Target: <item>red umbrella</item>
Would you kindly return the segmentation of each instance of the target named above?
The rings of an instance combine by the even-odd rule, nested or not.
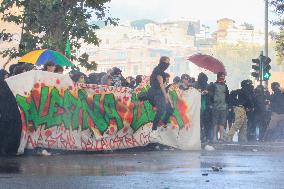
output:
[[[198,53],[189,57],[188,60],[190,61],[199,67],[203,68],[210,71],[214,73],[222,72],[226,73],[225,67],[223,63],[217,59],[209,55]]]

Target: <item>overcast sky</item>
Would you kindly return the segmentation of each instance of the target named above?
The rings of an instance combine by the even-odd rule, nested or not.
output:
[[[263,29],[264,25],[264,0],[112,0],[110,4],[110,12],[113,17],[121,18],[121,21],[141,19],[142,18],[146,18],[158,21],[174,20],[183,17],[195,20],[200,20],[202,24],[208,25],[212,28],[216,27],[216,20],[220,19],[225,17],[234,19],[237,23],[241,23],[246,22],[253,24],[257,28]]]

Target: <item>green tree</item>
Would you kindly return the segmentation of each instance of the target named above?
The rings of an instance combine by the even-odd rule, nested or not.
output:
[[[246,22],[245,21],[242,25],[244,26],[246,30],[254,30],[254,26],[253,25]]]
[[[224,65],[226,69],[228,76],[226,79],[228,85],[230,89],[234,89],[238,88],[241,81],[245,79],[249,79],[251,75],[250,71],[252,68],[251,69],[252,64],[252,60],[253,58],[257,58],[259,55],[261,50],[263,50],[263,46],[255,44],[246,43],[242,42],[244,43],[231,44],[223,43],[218,43],[211,49],[205,50],[204,53],[209,54],[215,57],[221,61]],[[275,58],[275,57],[273,49],[273,45],[269,45],[269,53],[272,60],[273,63]],[[215,76],[212,78],[210,79],[215,79]]]
[[[22,33],[19,48],[7,49],[1,52],[3,58],[8,56],[12,58],[19,57],[32,50],[40,48],[46,48],[58,51],[65,54],[66,42],[70,40],[71,49],[79,49],[83,43],[98,45],[100,41],[96,35],[95,30],[99,29],[99,26],[95,24],[97,22],[91,22],[91,20],[104,21],[105,25],[109,24],[116,25],[118,21],[118,19],[110,17],[106,5],[111,0],[3,0],[0,6],[0,12],[2,15],[2,21],[11,22],[22,26]],[[71,59],[80,61],[81,59],[80,65],[87,68],[88,70],[92,70],[96,68],[96,64],[88,62],[88,55],[84,53],[83,57],[77,57],[73,52]],[[0,37],[11,40],[12,35],[4,31],[0,31]],[[12,14],[10,10],[16,7],[21,11],[19,15]]]
[[[277,53],[277,60],[278,64],[282,64],[284,62],[282,61],[284,58],[284,29],[283,31],[284,23],[283,15],[284,11],[284,4],[283,0],[270,0],[270,6],[275,10],[273,10],[276,15],[276,19],[272,21],[272,23],[280,28],[280,32],[276,35],[276,40],[275,49]]]

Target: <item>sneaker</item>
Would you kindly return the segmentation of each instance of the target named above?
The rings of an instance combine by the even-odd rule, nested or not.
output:
[[[155,150],[160,150],[160,146],[158,145],[156,145],[155,148]]]
[[[50,156],[52,154],[50,153],[46,150],[44,150],[46,149],[42,150],[41,155],[44,156]]]
[[[204,150],[209,151],[214,151],[216,149],[214,147],[210,145],[206,145],[204,148]]]

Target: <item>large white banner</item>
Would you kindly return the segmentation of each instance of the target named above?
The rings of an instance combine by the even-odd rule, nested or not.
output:
[[[40,71],[31,71],[9,78],[7,82],[17,100],[21,114],[22,124],[22,132],[21,143],[19,149],[19,153],[23,153],[25,148],[32,149],[38,147],[53,149],[93,151],[110,150],[130,148],[140,146],[144,146],[152,142],[149,136],[155,114],[155,110],[148,101],[139,101],[137,96],[142,91],[147,91],[148,80],[145,76],[144,81],[138,88],[134,90],[124,87],[119,88],[108,86],[80,84],[74,84],[68,75],[64,75]],[[174,106],[174,113],[167,128],[159,127],[159,143],[185,150],[200,150],[200,93],[195,89],[191,89],[187,91],[182,91],[177,88],[171,88],[169,94]]]

